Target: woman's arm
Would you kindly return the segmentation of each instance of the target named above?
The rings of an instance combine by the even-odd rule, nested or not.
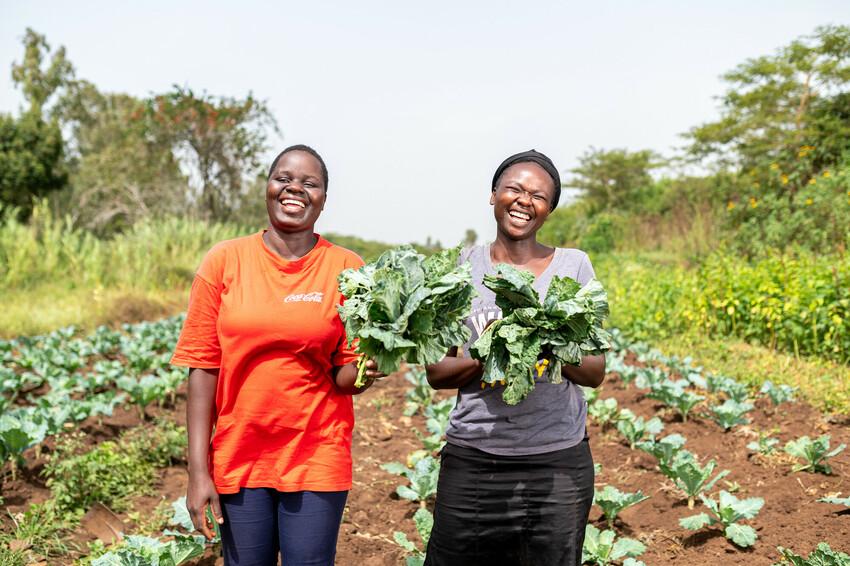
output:
[[[595,388],[602,384],[605,376],[605,371],[606,363],[604,355],[590,355],[588,356],[583,356],[581,366],[576,366],[565,363],[562,367],[562,376],[570,380],[578,385]]]
[[[383,378],[387,375],[377,371],[377,364],[372,359],[366,362],[367,369],[365,373],[366,383],[363,387],[358,388],[354,384],[356,380],[358,371],[356,362],[354,362],[333,368],[333,377],[337,386],[343,394],[357,395],[367,390],[373,383],[377,379]]]
[[[426,366],[426,373],[429,384],[435,389],[451,389],[463,387],[475,379],[480,379],[483,374],[483,366],[480,361],[470,358],[456,358],[457,346],[450,350],[445,358],[435,364]]]
[[[187,497],[187,508],[195,528],[211,541],[215,536],[214,526],[207,520],[206,509],[208,504],[217,523],[223,523],[218,494],[209,472],[208,458],[214,411],[215,396],[219,369],[211,369],[191,368],[189,376],[187,410],[189,482]]]

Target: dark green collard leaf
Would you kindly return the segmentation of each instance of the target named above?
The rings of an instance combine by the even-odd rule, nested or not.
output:
[[[529,307],[539,308],[539,296],[533,288],[534,275],[529,272],[517,269],[505,264],[496,265],[497,275],[485,275],[483,280],[484,285],[496,293],[496,303],[505,313],[518,308]]]
[[[537,292],[533,289],[534,275],[503,264],[496,266],[497,276],[485,276],[484,284],[496,293],[496,302],[506,316],[488,327],[471,348],[472,356],[484,362],[484,383],[506,382],[503,398],[508,404],[515,404],[523,400],[533,388],[537,362],[542,352],[547,351],[549,380],[553,383],[560,383],[562,364],[580,365],[583,355],[599,354],[610,349],[610,337],[601,325],[608,313],[607,296],[599,281],[593,280],[583,287],[569,277],[553,277],[545,301],[541,302]]]
[[[384,253],[373,263],[344,271],[339,278],[341,293],[347,298],[339,310],[350,343],[356,340],[358,352],[376,361],[381,372],[390,373],[397,371],[403,361],[418,364],[432,364],[442,359],[449,348],[463,343],[469,339],[470,331],[464,324],[475,292],[471,282],[471,269],[468,263],[458,267],[459,248],[444,251],[427,258],[409,246],[401,246]],[[366,365],[361,365],[357,385],[363,385],[362,374]]]

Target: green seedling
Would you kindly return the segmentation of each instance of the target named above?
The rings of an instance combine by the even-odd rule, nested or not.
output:
[[[605,428],[616,421],[618,413],[618,404],[616,399],[612,398],[598,399],[588,406],[588,413],[600,427]]]
[[[850,566],[850,555],[840,551],[834,550],[825,542],[821,542],[817,546],[815,550],[810,553],[808,557],[804,557],[796,554],[789,549],[779,546],[777,548],[782,558],[780,562],[773,565],[776,566]]]
[[[426,508],[419,508],[416,512],[413,517],[417,533],[422,543],[423,549],[419,549],[412,541],[410,541],[405,533],[398,531],[393,532],[393,538],[396,543],[409,553],[405,560],[405,566],[423,566],[425,558],[425,554],[424,549],[427,547],[434,521],[433,516]]]
[[[405,401],[404,416],[412,416],[428,407],[433,401],[434,396],[436,392],[429,384],[424,366],[418,365],[410,365],[404,375],[406,381],[407,381],[413,386],[408,389],[405,395]]]
[[[113,550],[97,558],[91,562],[92,566],[117,566],[140,565],[177,566],[202,555],[205,548],[202,536],[189,536],[175,535],[172,540],[165,542],[154,538],[135,535],[129,535]]]
[[[704,466],[700,465],[696,458],[687,453],[691,457],[684,457],[681,452],[674,458],[670,467],[671,477],[677,487],[687,496],[689,509],[693,509],[695,498],[699,495],[710,490],[716,482],[729,474],[729,470],[722,470],[712,478],[712,474],[717,466],[716,460],[709,460]]]
[[[705,399],[705,397],[686,390],[686,388],[689,384],[684,380],[673,381],[665,380],[660,383],[647,394],[647,397],[657,399],[667,406],[675,409],[680,415],[685,423],[686,422],[690,411],[698,404]]]
[[[630,448],[635,448],[636,443],[642,440],[648,439],[652,439],[663,430],[664,426],[660,418],[654,417],[645,422],[644,417],[636,417],[632,411],[628,409],[622,409],[617,420],[616,428],[629,443]]]
[[[623,566],[636,566],[641,563],[632,559],[644,553],[646,548],[642,543],[636,540],[622,537],[618,538],[613,530],[601,531],[592,525],[586,525],[584,545],[582,549],[582,564],[593,564],[599,566],[605,566],[625,558]]]
[[[732,399],[728,399],[720,405],[711,407],[711,412],[710,417],[726,431],[737,425],[748,424],[750,421],[744,415],[754,408],[753,404],[748,402],[739,402]]]
[[[777,385],[768,379],[763,384],[759,392],[769,397],[774,405],[778,405],[785,402],[793,401],[799,388],[783,384]]]
[[[711,515],[704,513],[680,519],[679,523],[683,527],[690,530],[698,530],[716,524],[722,525],[725,537],[740,547],[748,547],[753,545],[757,539],[756,531],[751,526],[738,524],[741,519],[753,519],[759,512],[764,504],[764,500],[760,498],[739,499],[725,491],[720,491],[718,501],[700,495],[701,502],[711,511]]]
[[[145,409],[149,404],[161,398],[165,393],[165,385],[162,380],[153,375],[148,374],[143,376],[138,380],[130,376],[123,376],[116,380],[117,387],[127,393],[133,403],[137,408],[142,419],[146,419]]]
[[[594,403],[599,397],[601,391],[601,387],[595,388],[587,387],[583,386],[579,386],[582,392],[584,398],[588,406]]]
[[[593,503],[600,507],[607,521],[608,529],[613,528],[614,521],[619,513],[625,509],[643,501],[649,498],[638,491],[634,493],[623,492],[613,486],[607,485],[601,490],[595,490]]]
[[[689,452],[683,449],[686,439],[680,434],[675,433],[666,436],[659,440],[649,440],[636,443],[636,447],[654,456],[658,461],[659,468],[665,476],[673,478],[672,464],[677,455],[681,452],[689,457],[693,457]]]
[[[832,474],[832,469],[826,462],[826,460],[837,455],[845,449],[846,445],[842,444],[830,452],[830,435],[823,435],[812,441],[808,436],[804,436],[798,439],[790,441],[785,445],[785,452],[793,456],[804,460],[804,462],[793,467],[792,471],[796,472],[801,471],[807,471],[815,473],[822,473],[828,475]]]
[[[385,463],[380,467],[390,473],[405,477],[410,483],[406,486],[399,486],[395,492],[401,497],[408,500],[419,502],[420,507],[425,507],[428,499],[436,494],[437,484],[439,473],[439,461],[428,454],[415,462],[414,468],[409,468],[398,462]]]
[[[43,441],[47,433],[47,423],[34,421],[25,413],[18,414],[6,413],[0,416],[0,463],[10,461],[12,479],[16,479],[17,467],[23,463],[23,453],[26,449]]]
[[[639,389],[649,389],[653,390],[668,379],[668,375],[661,368],[655,367],[644,367],[642,368],[636,368],[636,376],[634,382]]]
[[[818,502],[822,502],[830,504],[841,505],[850,508],[850,497],[843,498],[837,497],[824,497],[817,500]]]
[[[753,441],[747,444],[747,449],[754,452],[764,455],[770,455],[776,452],[775,446],[779,443],[779,440],[771,437],[767,434],[760,431],[758,441]]]

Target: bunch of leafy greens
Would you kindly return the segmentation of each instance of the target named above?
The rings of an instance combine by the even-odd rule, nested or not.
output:
[[[505,264],[496,265],[497,276],[484,276],[484,285],[496,293],[496,302],[505,316],[488,327],[471,347],[471,356],[484,362],[484,383],[504,382],[503,400],[509,404],[514,405],[525,399],[534,386],[538,360],[542,352],[546,352],[549,381],[560,384],[562,364],[580,365],[582,356],[600,354],[610,349],[610,335],[601,326],[608,313],[607,294],[599,281],[593,279],[583,287],[570,277],[553,277],[542,305],[537,292],[533,289],[534,275]]]
[[[370,358],[376,361],[379,371],[386,373],[398,371],[403,360],[413,364],[433,364],[442,359],[450,348],[465,343],[471,335],[463,320],[470,314],[471,302],[475,292],[471,282],[471,266],[467,263],[458,266],[459,247],[443,251],[426,258],[410,246],[404,245],[383,253],[375,262],[342,272],[339,277],[339,288],[346,300],[339,310],[350,343],[358,339],[357,350],[361,355],[356,386],[364,385],[365,361]]]

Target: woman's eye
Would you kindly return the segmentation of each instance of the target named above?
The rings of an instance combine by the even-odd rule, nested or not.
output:
[[[546,197],[545,197],[541,195],[533,195],[533,197],[536,201],[544,203],[548,202],[547,201]]]
[[[506,190],[511,193],[515,193],[514,194],[519,192],[517,188],[513,187],[506,187]]]

